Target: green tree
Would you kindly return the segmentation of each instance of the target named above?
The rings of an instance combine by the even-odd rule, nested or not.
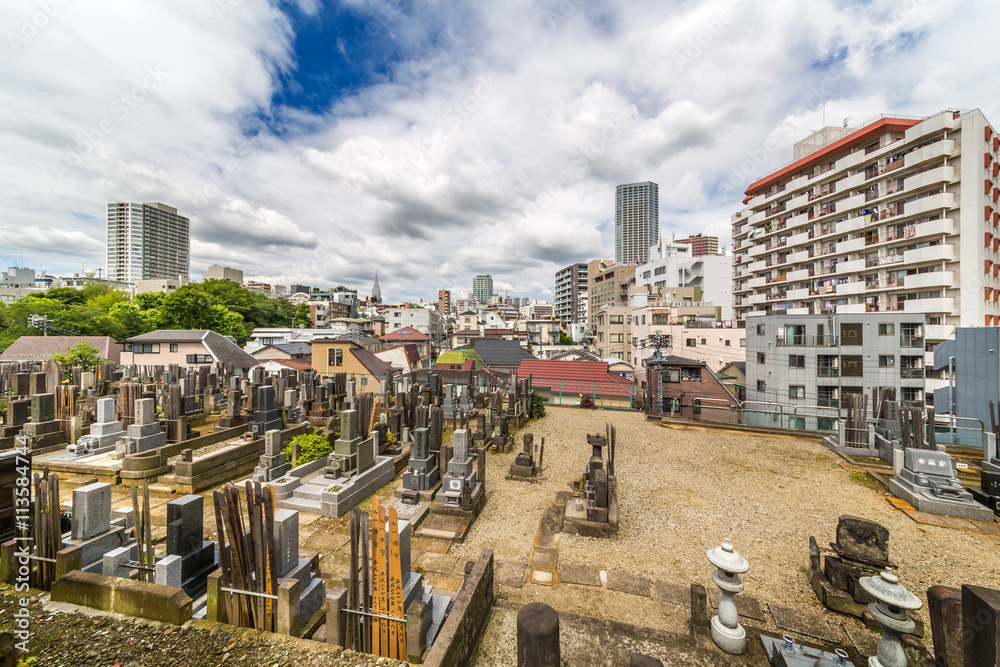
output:
[[[560,334],[560,345],[573,345],[574,341],[571,337]]]
[[[301,303],[295,309],[292,327],[312,327],[311,309],[307,303]]]
[[[72,288],[64,288],[49,288],[44,294],[44,298],[60,301],[64,304],[69,305],[85,305],[86,299],[82,291]]]
[[[100,356],[98,349],[85,341],[79,341],[75,346],[66,348],[67,353],[55,353],[50,358],[55,361],[63,368],[72,368],[77,366],[81,367],[85,370],[92,370],[99,364],[110,361]]]
[[[164,327],[168,329],[208,329],[209,309],[212,304],[206,293],[196,284],[188,284],[165,297],[160,310]]]
[[[146,292],[135,295],[133,302],[139,309],[144,311],[152,309],[156,309],[160,308],[166,295],[162,292]]]

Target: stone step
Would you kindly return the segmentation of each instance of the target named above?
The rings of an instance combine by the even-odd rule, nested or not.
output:
[[[293,497],[320,502],[322,491],[324,487],[309,484],[296,488],[293,492]]]
[[[279,502],[279,506],[283,508],[296,510],[304,512],[314,513],[319,513],[319,506],[318,502],[310,501],[303,499],[297,499],[293,497]]]
[[[148,486],[150,492],[166,494],[171,494],[175,493],[175,487],[171,484],[167,484],[155,483]]]

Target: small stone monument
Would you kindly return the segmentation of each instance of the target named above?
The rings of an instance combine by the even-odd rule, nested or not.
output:
[[[123,538],[124,526],[119,522],[112,522],[111,497],[111,485],[106,483],[94,483],[73,490],[72,501],[71,532],[62,536],[63,547],[79,546],[82,548],[81,557],[81,569],[90,572],[103,572],[103,555],[121,546],[128,546]]]
[[[440,478],[440,470],[436,464],[436,458],[429,450],[430,429],[426,428],[416,428],[413,433],[414,443],[412,452],[408,462],[408,468],[403,474],[403,488],[418,491],[429,491],[437,485]]]
[[[265,433],[265,452],[260,458],[260,464],[254,469],[253,482],[269,482],[283,477],[291,468],[290,463],[286,459],[282,446],[281,431],[276,428]]]
[[[533,434],[523,434],[523,447],[522,452],[518,453],[514,461],[510,464],[509,478],[530,478],[535,476],[536,472],[536,468],[534,458],[534,453]]]
[[[908,664],[901,635],[913,633],[917,624],[906,614],[908,610],[914,611],[922,607],[922,602],[902,585],[890,568],[886,568],[880,575],[860,578],[860,586],[876,601],[868,604],[868,610],[883,629],[882,637],[878,643],[877,654],[869,659],[869,667],[904,667]]]
[[[471,432],[467,429],[459,429],[453,432],[453,455],[448,464],[448,471],[442,478],[442,486],[435,499],[438,503],[453,507],[462,507],[463,489],[467,484],[469,489],[467,502],[474,504],[482,493],[481,482],[478,478],[478,471],[475,460],[469,454],[469,447],[471,443]]]
[[[734,595],[744,591],[744,584],[739,575],[749,570],[749,563],[736,552],[728,539],[720,546],[707,551],[708,560],[718,569],[712,574],[713,582],[721,589],[722,596],[718,605],[718,614],[711,619],[711,636],[715,644],[725,652],[736,655],[744,653],[747,648],[746,634],[744,629],[739,623],[739,618],[734,599]]]
[[[167,549],[154,563],[154,581],[158,584],[182,588],[193,599],[199,598],[206,590],[208,575],[218,567],[216,543],[204,539],[203,528],[203,512],[204,500],[202,496],[190,494],[167,503]]]
[[[809,576],[812,587],[821,603],[832,610],[863,618],[866,606],[871,600],[858,583],[861,577],[892,565],[889,559],[889,531],[879,523],[863,518],[843,514],[839,519],[836,532],[836,541],[829,544],[834,553],[823,555],[814,537],[810,537],[809,550]]]
[[[22,426],[21,432],[16,438],[19,443],[26,445],[31,449],[37,449],[60,444],[66,441],[60,422],[55,420],[55,395],[51,393],[33,393],[30,399],[29,421]],[[41,386],[44,386],[45,374],[32,374],[32,380],[37,376],[41,376]]]
[[[257,437],[263,437],[267,431],[282,428],[281,412],[275,407],[275,390],[273,386],[262,386],[257,389],[257,404],[249,430],[255,433]]]
[[[126,428],[126,434],[117,442],[115,457],[122,458],[127,455],[138,453],[167,445],[167,434],[161,431],[159,423],[156,419],[155,404],[155,399],[148,398],[135,400],[135,422]]]
[[[67,446],[67,452],[79,456],[90,454],[95,454],[114,449],[118,440],[126,434],[121,422],[115,419],[115,398],[108,397],[96,400],[96,422],[90,426],[90,434],[81,436],[76,443]]]
[[[946,452],[924,449],[909,448],[894,451],[894,476],[890,481],[890,492],[911,504],[919,511],[987,522],[993,522],[993,510],[976,502],[971,494],[965,490],[957,479],[952,459]]]

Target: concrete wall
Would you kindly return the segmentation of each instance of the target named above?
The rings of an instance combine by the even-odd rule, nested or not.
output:
[[[1000,402],[1000,328],[992,327],[963,328],[956,329],[955,338],[937,345],[934,352],[934,368],[939,369],[948,369],[950,357],[954,357],[955,378],[954,383],[955,416],[980,419],[988,431],[991,427],[989,401]],[[935,409],[938,414],[951,412],[949,388],[935,390]],[[970,423],[959,422],[958,426],[971,427]]]
[[[176,625],[182,625],[192,618],[192,600],[182,589],[122,578],[75,570],[65,574],[52,585],[51,601],[70,603],[123,614],[127,616],[144,618]]]
[[[494,600],[494,552],[490,549],[483,549],[471,573],[467,575],[455,599],[451,612],[442,627],[433,645],[422,663],[428,667],[460,667],[467,664],[490,613]]]

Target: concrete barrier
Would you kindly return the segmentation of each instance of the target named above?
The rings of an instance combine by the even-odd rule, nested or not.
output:
[[[423,665],[431,667],[458,667],[466,665],[487,620],[494,601],[494,552],[490,549],[484,549],[471,572],[465,579],[455,599],[450,613],[425,659]]]
[[[76,570],[65,574],[52,585],[51,601],[68,603],[177,625],[182,625],[192,618],[192,599],[179,588]]]

